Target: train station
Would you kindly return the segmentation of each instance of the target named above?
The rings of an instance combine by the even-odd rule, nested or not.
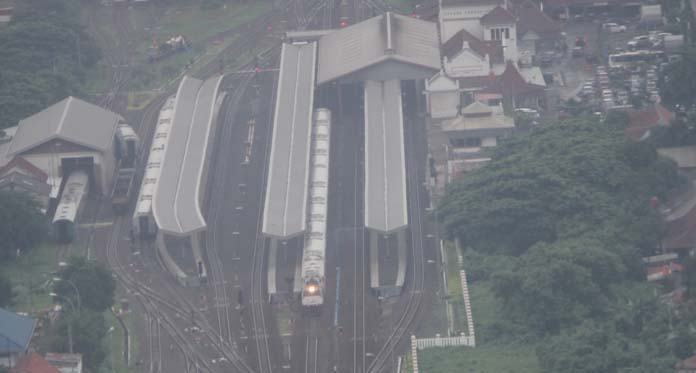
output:
[[[342,111],[364,110],[364,229],[369,237],[370,255],[370,286],[377,293],[384,296],[399,295],[404,282],[406,270],[408,219],[407,184],[402,93],[402,81],[416,81],[420,84],[441,70],[439,39],[436,24],[388,12],[342,29],[299,32],[289,32],[283,45],[280,66],[280,82],[277,88],[273,131],[263,217],[263,233],[268,239],[270,247],[268,279],[268,291],[271,297],[278,291],[277,278],[294,277],[293,292],[304,294],[308,281],[301,277],[305,270],[302,257],[309,255],[310,242],[315,232],[307,228],[307,222],[317,217],[307,210],[308,183],[314,169],[310,161],[310,142],[313,110],[319,110],[314,104],[314,87],[338,96],[338,113],[332,117],[340,119]],[[286,255],[288,251],[295,252],[295,273],[283,273],[276,261],[279,253]],[[362,107],[344,107],[343,90],[362,91]],[[395,246],[398,268],[384,268],[380,279],[380,263]]]
[[[180,83],[175,96],[169,98],[160,112],[157,125],[132,223],[134,233],[142,236],[155,235],[156,248],[165,267],[183,285],[197,285],[207,277],[203,256],[201,239],[207,228],[202,209],[206,200],[205,194],[209,163],[210,143],[216,129],[217,114],[225,94],[220,94],[221,75],[204,81],[185,76]]]

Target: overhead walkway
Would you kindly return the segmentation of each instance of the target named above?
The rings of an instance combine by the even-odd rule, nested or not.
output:
[[[288,239],[303,233],[306,228],[306,218],[309,170],[311,130],[313,115],[313,99],[314,95],[317,48],[315,42],[300,44],[283,44],[281,58],[279,84],[277,88],[269,169],[266,188],[262,232],[267,236],[278,239]]]
[[[401,85],[399,80],[392,80],[384,82],[370,81],[365,82],[364,106],[365,110],[365,167],[364,202],[365,226],[380,233],[389,234],[401,228],[405,228],[408,224],[407,209],[403,118],[402,107]]]
[[[200,204],[205,182],[204,177],[210,134],[215,116],[216,101],[222,76],[203,81],[188,77],[184,77],[176,94],[171,131],[165,148],[161,166],[162,171],[157,183],[153,204],[153,213],[159,230],[170,235],[182,237],[204,230],[207,225],[203,217]]]

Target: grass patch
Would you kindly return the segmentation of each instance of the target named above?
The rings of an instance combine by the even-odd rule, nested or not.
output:
[[[500,304],[492,292],[488,282],[479,282],[469,283],[470,298],[472,305],[472,311],[476,329],[477,347],[430,348],[419,351],[419,367],[421,372],[453,372],[504,373],[509,372],[524,373],[539,372],[534,343],[516,341],[514,338],[505,339],[505,343],[500,342],[505,338],[494,334],[505,317],[500,308]],[[466,326],[466,317],[462,300],[461,307],[455,307],[457,320],[461,320],[460,325]]]
[[[106,335],[104,341],[106,348],[107,356],[100,370],[104,372],[109,372],[128,373],[132,371],[125,363],[123,356],[124,350],[124,332],[120,324],[114,314],[107,310],[104,314],[108,330],[114,329]]]
[[[188,39],[190,43],[196,43],[251,20],[264,13],[271,10],[270,2],[253,2],[245,4],[229,4],[223,8],[206,10],[202,10],[197,6],[182,6],[169,8],[153,32],[153,36],[159,40],[163,40],[179,33]]]
[[[10,309],[16,312],[25,312],[30,314],[34,314],[41,310],[50,308],[52,300],[49,294],[51,290],[49,281],[52,277],[51,273],[57,271],[57,246],[50,243],[45,243],[40,246],[24,254],[15,260],[0,264],[0,272],[4,273],[12,282],[14,295],[13,303]]]
[[[128,106],[127,110],[132,111],[144,109],[153,99],[157,97],[159,93],[154,91],[143,91],[141,92],[129,92],[128,97]]]
[[[490,345],[473,348],[465,347],[430,348],[418,351],[419,371],[425,373],[458,372],[464,373],[468,372],[477,373],[536,373],[540,370],[536,357],[533,346],[527,345]]]

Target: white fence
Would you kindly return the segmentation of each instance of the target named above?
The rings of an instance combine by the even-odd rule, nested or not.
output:
[[[459,336],[441,337],[437,335],[433,338],[416,338],[413,334],[411,337],[411,364],[413,373],[419,373],[418,354],[418,350],[437,347],[463,346],[468,347],[475,347],[475,334],[467,281],[466,272],[462,269],[460,269],[460,279],[467,321],[468,335],[463,333]],[[460,254],[458,261],[460,268],[463,268],[463,259]],[[445,256],[442,241],[440,243],[442,256]],[[446,276],[443,272],[443,279],[446,289]]]
[[[449,337],[420,338],[415,338],[417,349],[422,349],[436,347],[463,346],[474,347],[474,338],[463,334],[459,336]]]

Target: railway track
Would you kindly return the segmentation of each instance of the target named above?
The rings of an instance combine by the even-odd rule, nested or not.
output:
[[[414,126],[409,126],[405,123],[407,145],[411,151],[407,153],[406,164],[408,175],[409,208],[411,223],[410,229],[411,237],[411,280],[407,303],[402,314],[394,328],[368,368],[367,372],[383,372],[406,333],[412,326],[422,304],[423,292],[425,281],[424,263],[425,265],[423,231],[424,227],[422,211],[424,211],[424,205],[422,200],[423,190],[419,172],[419,164],[415,150],[417,146]]]
[[[217,238],[219,233],[229,229],[219,217],[222,205],[218,202],[230,194],[225,188],[228,168],[224,163],[218,167],[219,160],[217,158],[211,166],[215,173],[208,205],[208,215],[213,224],[213,228],[208,230],[206,237],[206,246],[215,301],[214,306],[216,311],[217,321],[221,341],[230,345],[235,344],[230,317],[231,298],[228,294],[228,289],[222,264],[219,254],[219,248],[220,242]],[[217,148],[231,146],[234,120],[241,98],[246,91],[252,78],[250,74],[234,81],[238,84],[231,96],[226,99],[226,108],[222,123],[222,132],[218,137]]]

